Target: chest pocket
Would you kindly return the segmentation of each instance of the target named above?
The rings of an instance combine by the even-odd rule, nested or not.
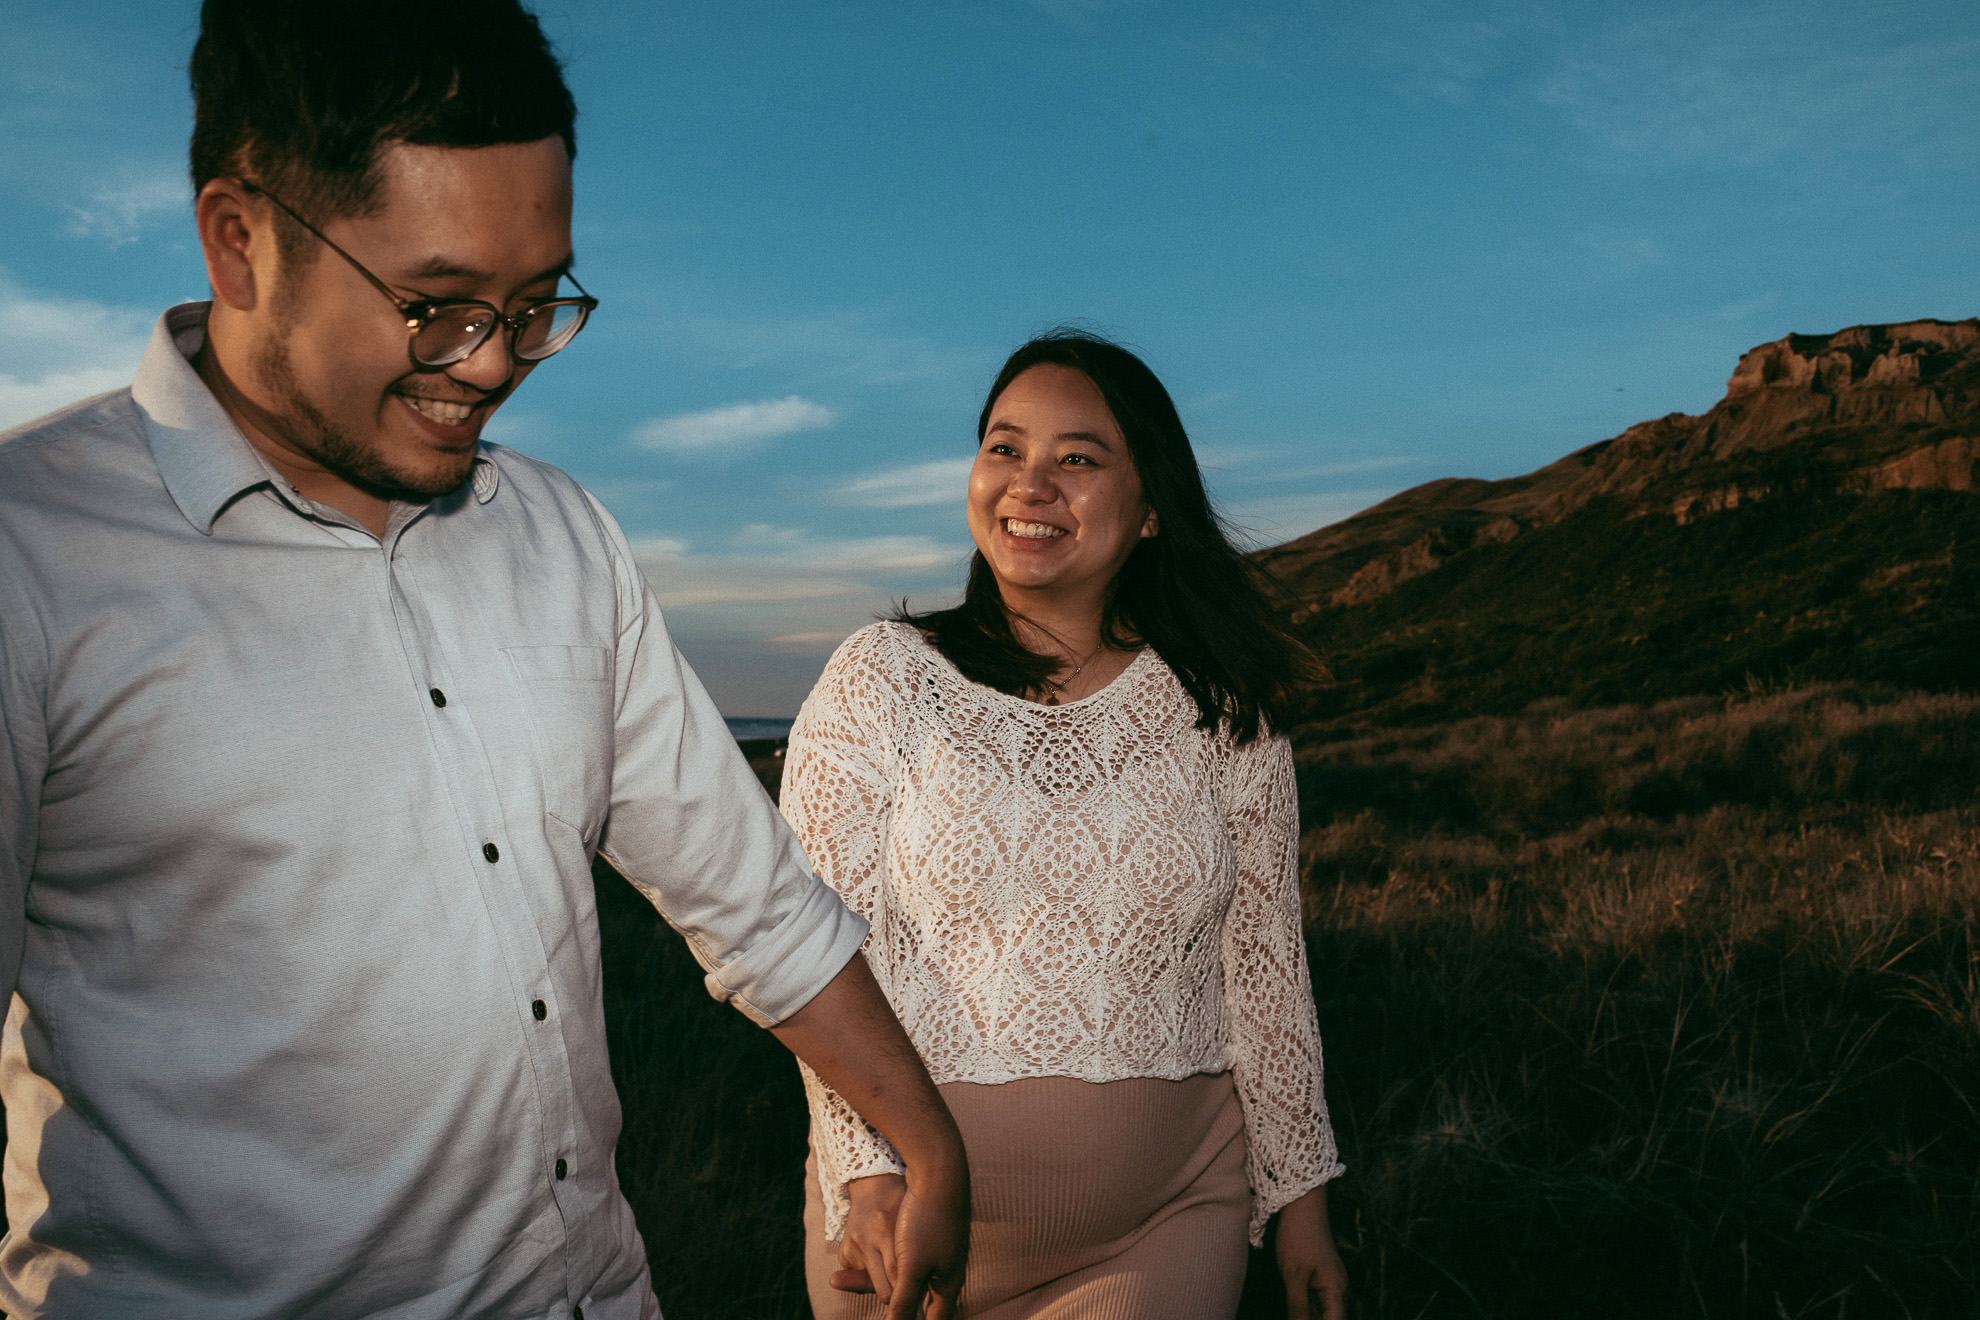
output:
[[[614,691],[611,653],[607,648],[557,645],[503,647],[522,694],[534,735],[536,757],[544,787],[546,811],[591,841],[608,811],[614,751]]]

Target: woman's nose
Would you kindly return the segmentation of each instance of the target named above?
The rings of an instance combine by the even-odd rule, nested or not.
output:
[[[1027,463],[1022,465],[1014,475],[1009,489],[1012,495],[1027,503],[1049,503],[1054,501],[1058,494],[1055,478],[1056,468],[1046,463]]]

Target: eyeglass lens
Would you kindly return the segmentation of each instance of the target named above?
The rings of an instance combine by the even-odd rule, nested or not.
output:
[[[498,320],[489,308],[470,305],[443,307],[430,317],[413,338],[413,354],[420,363],[430,366],[450,365],[471,355],[495,329]],[[541,305],[525,313],[513,347],[516,356],[526,361],[541,360],[557,352],[569,342],[585,320],[585,308],[579,303],[563,302]]]

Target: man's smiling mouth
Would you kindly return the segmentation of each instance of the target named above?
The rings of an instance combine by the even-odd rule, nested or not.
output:
[[[408,406],[428,419],[448,425],[464,425],[475,411],[477,405],[399,393],[398,398]]]

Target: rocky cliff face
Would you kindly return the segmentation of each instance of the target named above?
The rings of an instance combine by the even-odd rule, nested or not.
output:
[[[1702,416],[1674,414],[1638,425],[1526,476],[1503,481],[1443,480],[1417,487],[1355,517],[1261,553],[1260,560],[1296,592],[1302,621],[1330,608],[1364,605],[1476,548],[1503,543],[1566,518],[1599,498],[1621,501],[1629,518],[1666,517],[1681,524],[1793,492],[1829,491],[1863,494],[1890,489],[1972,491],[1980,445],[1980,319],[1852,327],[1829,335],[1790,335],[1743,354],[1722,400]]]
[[[1787,337],[1744,354],[1721,401],[1701,416],[1675,414],[1643,423],[1528,475],[1503,481],[1441,480],[1408,490],[1366,512],[1258,555],[1290,593],[1292,620],[1337,674],[1300,715],[1310,738],[1348,727],[1519,709],[1537,699],[1606,704],[1780,683],[1847,681],[1935,689],[1980,690],[1980,499],[1973,493],[1980,452],[1980,321],[1924,321]]]

